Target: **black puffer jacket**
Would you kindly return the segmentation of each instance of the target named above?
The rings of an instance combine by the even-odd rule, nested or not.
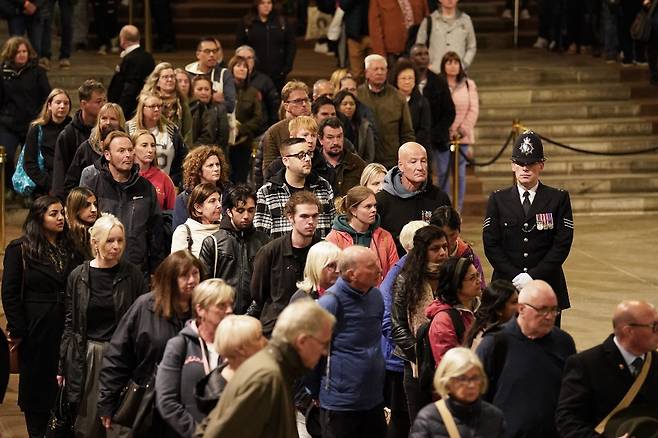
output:
[[[65,200],[68,194],[64,187],[66,174],[71,164],[78,147],[90,137],[92,127],[85,125],[82,119],[82,115],[81,110],[77,110],[70,123],[62,130],[57,139],[55,146],[55,152],[53,166],[53,171],[52,190],[53,194],[63,200]]]
[[[126,240],[126,247],[124,259],[139,266],[144,274],[153,273],[163,258],[166,252],[163,246],[163,221],[155,190],[151,183],[139,175],[139,167],[134,164],[129,180],[123,183],[119,183],[114,180],[109,170],[107,160],[103,156],[93,164],[98,172],[87,181],[81,181],[81,185],[89,188],[94,192],[98,200],[98,211],[112,213],[121,221],[125,228]]]
[[[87,311],[91,292],[90,285],[90,262],[86,261],[71,272],[68,278],[64,302],[65,308],[65,318],[64,331],[60,348],[59,375],[64,375],[66,382],[66,395],[68,401],[76,403],[80,401],[85,383],[87,340]],[[113,295],[117,319],[124,315],[139,295],[148,292],[148,287],[141,272],[135,265],[125,262],[121,262],[113,282]]]
[[[48,123],[44,125],[35,125],[30,127],[26,135],[24,159],[24,166],[25,171],[36,184],[38,194],[49,194],[52,182],[54,157],[56,141],[60,133],[70,122],[72,118],[68,117],[61,123],[56,123],[52,120]],[[40,169],[38,162],[38,155],[40,151],[44,159],[45,169]],[[39,132],[41,129],[41,142],[39,142]]]
[[[111,416],[115,413],[119,403],[121,391],[131,380],[142,386],[153,377],[156,369],[156,365],[161,361],[167,342],[179,333],[189,316],[166,319],[154,312],[155,297],[152,291],[139,297],[120,321],[118,326],[103,357],[103,363],[99,380],[98,416]]]
[[[11,63],[6,62],[2,64],[2,73],[0,77],[0,123],[6,129],[17,134],[22,140],[25,136],[30,122],[36,118],[51,90],[45,70],[38,66],[36,60],[30,60],[24,67],[17,68]]]
[[[252,228],[241,231],[236,230],[233,226],[230,218],[226,213],[222,218],[219,231],[204,239],[200,252],[199,258],[206,268],[207,277],[224,279],[229,284],[235,288],[236,293],[234,306],[234,314],[244,314],[252,301],[250,287],[255,256],[259,249],[271,240],[268,235]]]
[[[504,436],[505,424],[502,411],[493,405],[480,400],[466,406],[447,397],[446,404],[454,419],[461,438],[500,438]],[[431,403],[423,408],[418,414],[410,431],[409,438],[449,438],[450,436],[435,404]]]

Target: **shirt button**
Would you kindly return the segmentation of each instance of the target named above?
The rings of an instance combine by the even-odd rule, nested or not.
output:
[[[528,223],[524,223],[523,226],[526,227],[528,226]]]
[[[523,268],[523,271],[526,272],[528,271],[528,268]]]
[[[524,253],[523,255],[524,257],[528,257],[528,253]]]
[[[523,240],[524,242],[528,242],[528,238],[524,238]]]
[[[506,227],[508,225],[505,221],[504,226]]]

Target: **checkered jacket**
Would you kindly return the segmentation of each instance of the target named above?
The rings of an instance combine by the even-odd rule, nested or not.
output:
[[[254,228],[267,234],[273,239],[278,238],[293,228],[284,213],[284,207],[291,195],[289,189],[284,180],[285,168],[272,176],[268,180],[257,192],[257,203],[254,221]],[[325,238],[332,228],[333,219],[335,215],[334,197],[332,188],[328,181],[312,173],[306,178],[306,189],[316,195],[322,206],[318,220],[317,233],[321,238]]]

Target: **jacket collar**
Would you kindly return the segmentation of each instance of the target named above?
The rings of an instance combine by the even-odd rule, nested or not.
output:
[[[266,347],[266,351],[273,357],[276,362],[280,364],[282,374],[287,382],[291,383],[299,377],[305,374],[309,369],[305,367],[299,354],[291,344],[275,339],[271,339]]]
[[[129,178],[126,182],[122,183],[115,181],[109,169],[109,162],[102,156],[93,164],[98,170],[101,176],[105,178],[115,184],[121,184],[127,188],[133,186],[138,180],[140,176],[139,173],[139,166],[136,164],[134,164],[131,170],[131,174]]]
[[[285,178],[285,174],[286,168],[284,167],[276,173],[270,176],[271,177],[267,180],[274,185],[280,186],[282,187],[286,185]],[[319,179],[317,174],[312,171],[306,178],[305,183],[305,187],[312,188],[318,183]]]
[[[282,251],[282,255],[285,257],[293,257],[294,255],[292,243],[292,230],[280,237],[283,246]],[[318,236],[317,230],[311,242],[311,246],[320,241],[321,240]]]

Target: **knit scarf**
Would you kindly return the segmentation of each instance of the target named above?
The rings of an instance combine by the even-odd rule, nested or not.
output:
[[[414,20],[413,11],[409,0],[398,0],[398,3],[402,12],[402,16],[404,24],[406,29],[408,29],[413,26]]]

